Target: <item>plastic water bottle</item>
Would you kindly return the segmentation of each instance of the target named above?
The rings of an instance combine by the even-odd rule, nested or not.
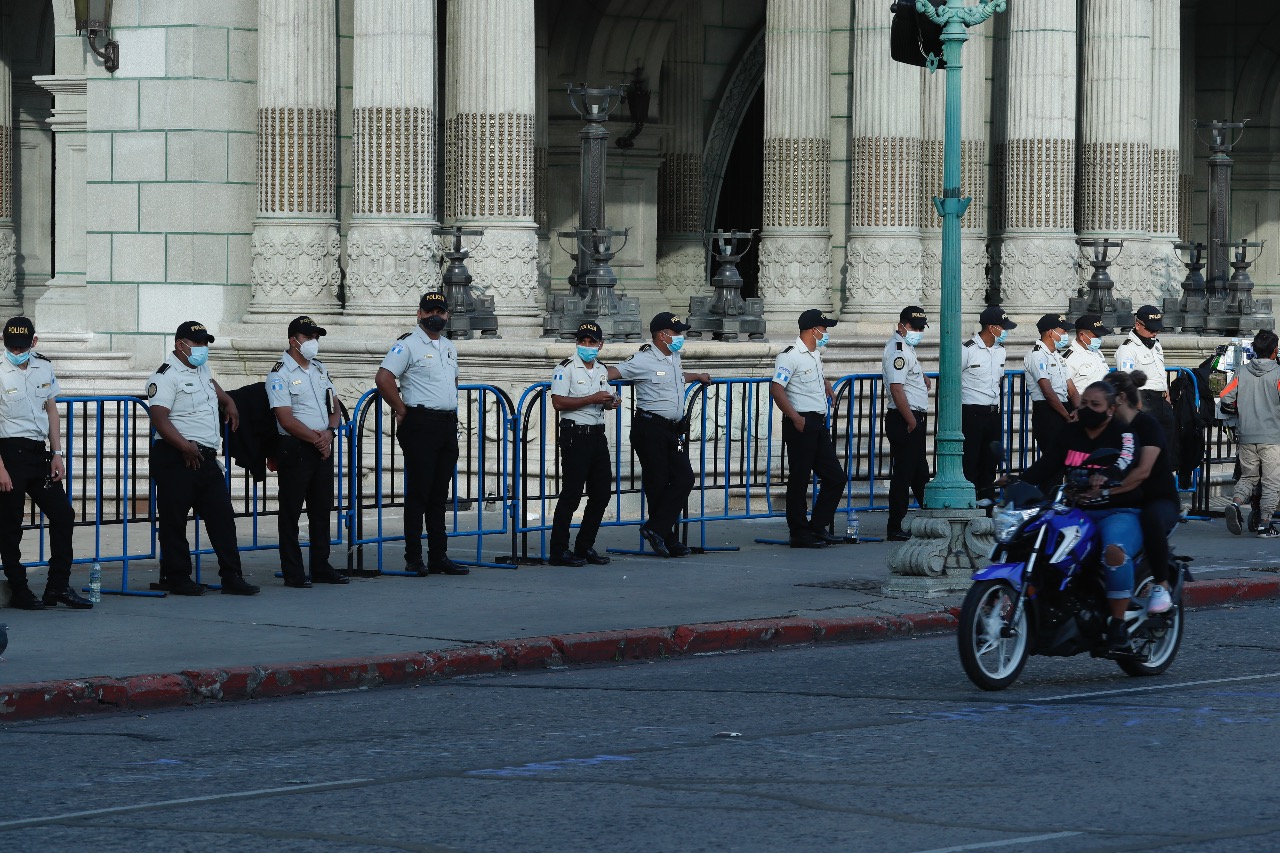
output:
[[[91,567],[89,579],[89,599],[91,603],[97,604],[101,602],[101,564],[95,561]]]
[[[855,544],[859,542],[860,528],[860,521],[857,512],[850,510],[847,515],[846,541],[850,542]]]

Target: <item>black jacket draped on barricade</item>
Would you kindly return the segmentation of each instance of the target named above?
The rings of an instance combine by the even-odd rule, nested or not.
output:
[[[1185,372],[1180,372],[1169,388],[1178,435],[1173,437],[1172,446],[1177,449],[1175,456],[1171,461],[1175,468],[1180,488],[1189,488],[1192,482],[1193,471],[1203,463],[1206,455],[1206,428],[1213,416],[1213,400],[1208,378],[1209,362],[1205,362],[1198,368]],[[1207,403],[1209,414],[1207,418],[1204,413]],[[1197,406],[1197,390],[1199,399]]]
[[[265,482],[267,471],[267,459],[276,457],[278,437],[277,424],[263,382],[259,382],[226,392],[235,403],[239,416],[239,429],[227,433],[227,453],[239,466],[248,470],[255,482]]]

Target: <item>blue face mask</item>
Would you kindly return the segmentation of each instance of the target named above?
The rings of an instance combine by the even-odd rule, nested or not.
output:
[[[1100,350],[1102,345],[1102,339],[1095,337],[1088,343],[1088,350],[1092,352],[1096,352]]]
[[[208,356],[208,346],[190,347],[190,352],[187,358],[188,362],[194,367],[198,367],[203,365],[207,362]]]
[[[669,345],[670,352],[679,352],[683,347],[685,340],[685,335],[675,335],[672,339]]]
[[[1063,351],[1069,348],[1070,344],[1070,337],[1064,332],[1056,341],[1055,346],[1058,351]]]
[[[585,363],[589,363],[594,362],[598,355],[599,351],[599,347],[592,347],[579,345],[577,348],[577,356]]]
[[[816,345],[820,348],[827,346],[829,342],[829,333],[824,332],[822,336],[816,341]]]
[[[1008,336],[1008,329],[1002,329],[995,339],[995,343],[1003,344]]]
[[[21,366],[25,364],[30,360],[31,354],[30,350],[20,353],[16,353],[6,350],[5,353],[6,357],[10,363],[16,366]]]
[[[907,344],[914,347],[920,343],[923,338],[923,332],[921,331],[911,330],[904,335],[904,339]]]

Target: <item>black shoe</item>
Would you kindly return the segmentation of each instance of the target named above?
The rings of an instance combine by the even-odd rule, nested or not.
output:
[[[887,538],[889,541],[898,542],[910,541],[911,536],[910,532],[898,530],[900,531],[892,531],[888,533]]]
[[[575,555],[566,548],[557,554],[552,554],[548,560],[549,565],[574,567],[581,567],[587,564],[586,560]]]
[[[669,558],[671,554],[664,540],[659,534],[645,526],[641,526],[639,530],[641,536],[650,546],[655,553],[664,558]]]
[[[72,609],[90,609],[94,606],[92,602],[78,594],[68,586],[60,590],[51,590],[46,588],[42,597],[42,602],[45,607],[53,608],[60,603]]]
[[[676,542],[665,543],[669,552],[671,557],[675,558],[687,556],[692,553],[692,549],[677,540]]]
[[[168,593],[181,596],[200,596],[208,589],[205,585],[194,582],[191,578],[186,578],[179,580],[171,580],[166,583]]]
[[[1132,653],[1132,647],[1127,627],[1123,619],[1117,619],[1113,617],[1108,617],[1106,636],[1109,651],[1113,653]]]
[[[419,577],[427,577],[429,573],[427,566],[420,559],[415,561],[408,561],[405,568],[406,573]]]
[[[827,547],[828,543],[822,539],[811,533],[800,533],[790,537],[789,542],[789,547],[794,548],[816,549]]]
[[[311,579],[313,584],[345,585],[350,583],[350,578],[334,569],[330,569],[329,571],[311,572]]]
[[[286,587],[300,589],[307,589],[312,588],[313,585],[311,581],[305,578],[299,579],[285,579],[284,584]]]
[[[592,565],[607,565],[611,562],[611,558],[599,554],[592,547],[587,549],[575,551],[575,556]]]
[[[459,576],[469,574],[470,570],[456,563],[446,556],[438,559],[433,559],[428,562],[428,572],[431,574],[441,574]]]
[[[225,595],[232,595],[251,596],[260,593],[260,587],[250,584],[242,576],[233,576],[223,580],[221,586],[221,593]]]
[[[812,531],[812,535],[816,538],[830,545],[845,543],[845,538],[831,534],[824,530]]]
[[[18,609],[35,611],[47,609],[42,600],[34,595],[29,588],[13,589],[11,585],[12,593],[9,606]]]

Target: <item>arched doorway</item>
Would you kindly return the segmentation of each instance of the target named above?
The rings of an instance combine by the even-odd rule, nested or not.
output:
[[[745,230],[762,228],[763,218],[764,143],[764,87],[759,87],[744,114],[734,143],[727,161],[713,218],[713,227],[717,230]],[[757,239],[738,266],[744,281],[743,295],[749,297],[759,296],[759,264]]]

